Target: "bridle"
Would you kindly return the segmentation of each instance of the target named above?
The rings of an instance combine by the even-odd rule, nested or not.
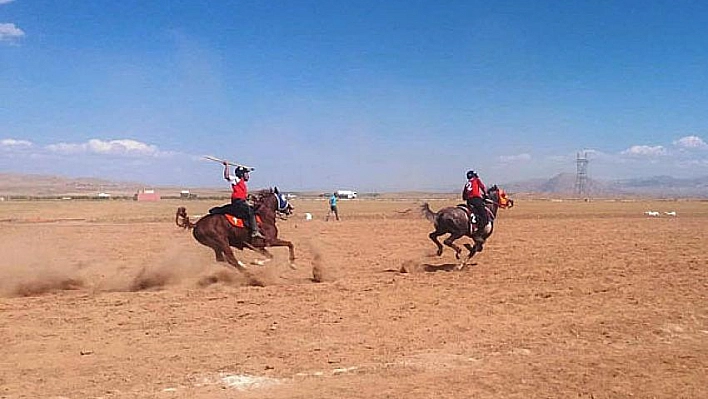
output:
[[[279,219],[283,220],[287,220],[287,218],[291,213],[291,206],[287,200],[281,194],[273,192],[273,196],[275,194],[277,202],[276,215]]]

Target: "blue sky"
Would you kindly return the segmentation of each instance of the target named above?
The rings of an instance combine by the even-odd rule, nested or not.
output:
[[[34,173],[134,181],[155,185],[222,186],[221,166],[200,157],[207,154],[255,166],[251,187],[279,186],[287,190],[328,190],[348,187],[359,191],[452,190],[462,186],[467,169],[476,169],[488,184],[547,177],[563,172],[574,173],[576,152],[587,149],[590,157],[589,173],[592,178],[606,179],[663,175],[695,177],[708,175],[708,1],[280,1],[0,0],[0,172]]]

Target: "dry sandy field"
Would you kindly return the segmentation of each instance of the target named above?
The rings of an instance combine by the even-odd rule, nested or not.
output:
[[[215,261],[213,252],[174,224],[175,208],[185,205],[190,215],[200,215],[218,202],[173,200],[148,203],[125,201],[0,201],[0,398],[571,398],[708,398],[708,201],[566,201],[518,200],[514,209],[500,210],[493,236],[465,271],[451,270],[456,262],[451,249],[438,258],[427,236],[433,225],[418,214],[420,199],[340,201],[341,222],[325,221],[325,200],[295,200],[296,214],[279,223],[280,237],[295,242],[297,270],[289,269],[286,248],[273,248],[275,259],[264,266],[249,265],[249,270],[266,284],[253,287],[241,273]],[[256,253],[235,251],[246,264],[259,258]],[[434,211],[455,201],[429,201]],[[660,211],[660,217],[646,217],[646,210]]]

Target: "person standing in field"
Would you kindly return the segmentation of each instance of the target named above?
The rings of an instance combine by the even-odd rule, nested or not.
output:
[[[327,222],[333,213],[335,217],[338,222],[339,220],[337,204],[338,199],[336,195],[336,193],[332,193],[332,194],[329,199],[329,205],[330,209],[326,217]]]

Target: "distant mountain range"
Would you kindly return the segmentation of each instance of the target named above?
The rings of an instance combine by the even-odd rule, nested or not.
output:
[[[57,176],[25,174],[5,173],[0,173],[0,196],[18,196],[22,195],[35,196],[87,195],[96,195],[100,192],[104,192],[113,193],[121,195],[131,195],[137,192],[137,190],[145,186],[139,183],[125,182],[117,182],[94,178],[69,178]]]
[[[626,197],[630,196],[660,198],[708,198],[708,176],[697,178],[684,179],[667,176],[656,176],[654,177],[612,180],[605,180],[587,179],[586,184],[587,192],[589,197]],[[502,185],[506,191],[513,193],[544,194],[559,196],[576,196],[576,175],[571,173],[561,173],[549,179],[534,179]]]
[[[103,192],[116,196],[131,196],[142,188],[153,188],[168,195],[178,195],[182,188],[170,187],[155,187],[136,182],[119,182],[93,178],[69,178],[57,176],[0,173],[0,196],[32,196],[45,197],[68,196],[91,196]],[[684,198],[708,198],[708,176],[699,178],[683,179],[666,176],[616,180],[603,180],[587,179],[586,184],[588,197],[604,197],[608,198],[623,197]],[[571,173],[561,173],[549,179],[533,179],[505,184],[501,185],[507,192],[519,195],[565,197],[576,197],[576,175]],[[227,188],[202,188],[193,190],[209,195],[228,193]]]

